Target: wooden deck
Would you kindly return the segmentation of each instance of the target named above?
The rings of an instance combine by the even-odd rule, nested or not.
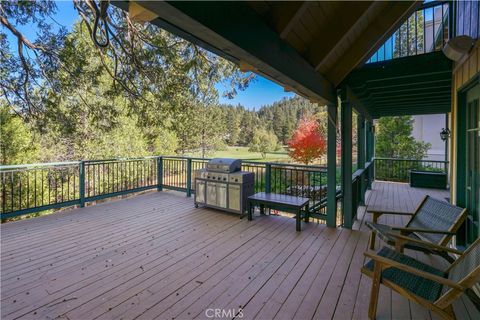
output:
[[[223,309],[226,313],[223,318],[230,318],[242,308],[243,319],[366,319],[371,281],[360,274],[369,235],[364,229],[362,221],[369,218],[361,209],[356,230],[326,228],[323,224],[308,223],[300,233],[295,231],[295,220],[287,217],[259,216],[250,222],[235,215],[225,214],[214,210],[193,208],[193,200],[174,192],[154,192],[125,199],[37,218],[1,225],[1,319],[188,319],[192,318],[211,319],[216,309]],[[400,297],[386,288],[382,288],[378,319],[431,319],[431,314],[423,308]],[[468,302],[463,300],[455,308],[460,319],[474,319],[475,315],[467,310]],[[376,183],[370,199],[382,185]],[[385,222],[402,222],[387,216]]]
[[[448,190],[419,188],[412,188],[406,183],[387,182],[375,181],[372,186],[372,192],[369,197],[367,205],[367,210],[378,211],[383,211],[390,212],[394,211],[401,212],[414,212],[418,204],[423,198],[427,194],[438,199],[447,200],[450,198],[450,193]]]

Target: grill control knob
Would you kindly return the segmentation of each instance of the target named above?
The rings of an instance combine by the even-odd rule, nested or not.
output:
[[[235,182],[238,182],[238,179],[236,177]]]
[[[223,180],[226,181],[226,178],[224,176]]]

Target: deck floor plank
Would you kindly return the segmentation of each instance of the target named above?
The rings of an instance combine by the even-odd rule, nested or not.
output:
[[[283,216],[261,216],[249,222],[237,216],[203,208],[193,209],[192,200],[176,192],[151,192],[80,209],[72,209],[46,216],[1,225],[1,319],[50,319],[55,318],[82,319],[207,319],[206,309],[222,309],[228,312],[222,318],[233,318],[241,307],[244,319],[366,319],[372,281],[359,272],[365,261],[363,253],[368,247],[369,230],[363,222],[372,220],[367,208],[412,212],[425,193],[443,199],[449,196],[444,190],[414,189],[399,183],[375,182],[366,196],[366,205],[359,208],[353,230],[328,228],[324,225],[313,222],[304,225],[302,232],[295,232],[295,219]],[[437,319],[425,309],[382,286],[377,319]],[[475,319],[479,316],[467,298],[463,297],[455,306],[455,311],[460,318]],[[385,215],[380,218],[379,223],[404,225],[409,217]],[[433,257],[407,250],[408,254],[429,263],[444,267],[445,263]],[[377,237],[376,250],[384,245]]]

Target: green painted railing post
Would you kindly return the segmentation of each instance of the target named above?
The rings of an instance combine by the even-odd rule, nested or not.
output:
[[[80,207],[85,207],[85,163],[84,161],[80,161],[79,166],[79,191]]]
[[[160,157],[157,157],[157,191],[162,191],[163,189],[163,159],[160,155]]]
[[[186,189],[187,187],[186,194],[187,192],[187,197],[191,197],[192,190],[191,186],[192,178],[192,160],[193,159],[189,158],[187,160],[187,175],[186,180],[187,178],[186,185]]]
[[[266,193],[270,193],[271,191],[271,164],[266,163],[265,180],[265,191]]]

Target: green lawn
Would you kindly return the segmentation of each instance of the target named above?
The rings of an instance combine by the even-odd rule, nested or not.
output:
[[[217,151],[212,154],[208,154],[207,158],[223,157],[226,158],[234,158],[253,161],[268,162],[290,162],[291,160],[286,152],[282,150],[272,153],[267,153],[266,158],[262,158],[261,154],[256,152],[252,152],[248,151],[248,147],[227,147],[227,150]],[[190,156],[196,157],[200,157],[200,153],[195,153]]]

